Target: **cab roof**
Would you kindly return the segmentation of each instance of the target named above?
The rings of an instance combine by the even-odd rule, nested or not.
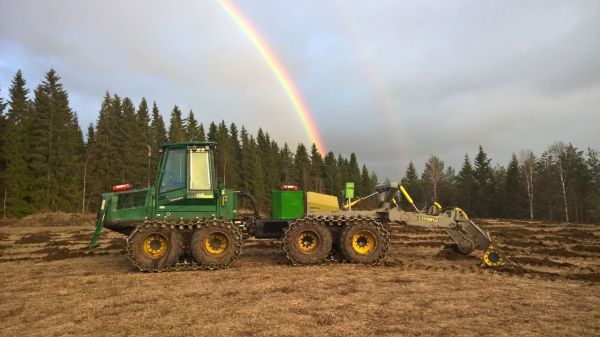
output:
[[[164,149],[177,147],[194,146],[192,145],[201,146],[207,146],[205,145],[212,146],[216,146],[217,144],[216,142],[212,141],[191,141],[187,142],[180,142],[176,143],[164,144],[160,147]]]

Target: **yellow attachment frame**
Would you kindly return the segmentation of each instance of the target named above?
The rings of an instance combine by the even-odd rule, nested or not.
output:
[[[349,203],[342,206],[342,208],[347,209],[355,205],[364,200],[373,196],[377,194],[377,192],[376,192],[362,198],[360,198],[354,201]]]
[[[413,207],[417,213],[420,213],[420,211],[416,206],[414,203],[413,199],[410,196],[406,190],[402,185],[399,185],[399,188],[404,197]]]
[[[454,210],[460,214],[462,214],[463,217],[467,220],[469,219],[467,213],[463,210],[461,208],[455,207]]]

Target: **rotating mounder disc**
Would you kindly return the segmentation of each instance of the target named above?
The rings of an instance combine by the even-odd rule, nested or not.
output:
[[[496,249],[492,247],[489,247],[488,249],[484,251],[482,259],[484,264],[489,267],[498,267],[504,265],[504,259],[501,253]]]

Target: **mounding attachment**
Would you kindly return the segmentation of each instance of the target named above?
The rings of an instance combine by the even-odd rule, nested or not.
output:
[[[484,264],[489,267],[498,267],[504,265],[504,259],[501,253],[496,249],[492,247],[490,247],[484,251],[482,259]]]
[[[321,263],[328,257],[332,247],[332,235],[330,230],[327,226],[322,224],[315,220],[308,218],[301,218],[291,223],[283,238],[283,247],[289,260],[296,266],[301,265],[313,265]]]
[[[346,259],[353,262],[375,265],[379,264],[386,257],[389,247],[389,235],[386,229],[378,222],[372,219],[364,218],[347,225],[342,231],[339,238],[339,245],[341,252]]]
[[[183,239],[181,233],[175,230],[154,225],[145,225],[139,227],[131,233],[127,240],[128,242],[128,249],[130,250],[129,259],[141,270],[162,269],[170,267],[176,264],[183,251]]]
[[[197,263],[209,268],[224,268],[229,266],[237,259],[241,252],[242,244],[242,231],[230,221],[224,221],[217,219],[213,219],[203,226],[196,228],[192,235],[190,247],[192,255]]]

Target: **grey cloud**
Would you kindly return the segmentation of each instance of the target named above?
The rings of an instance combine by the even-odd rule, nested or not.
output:
[[[463,1],[451,2],[429,1],[328,2],[312,1],[250,1],[236,2],[277,53],[308,104],[328,150],[347,155],[354,152],[381,176],[399,179],[410,159],[420,167],[431,153],[440,156],[448,165],[459,166],[465,153],[473,154],[480,143],[495,161],[505,164],[511,153],[528,147],[539,153],[555,140],[571,141],[578,146],[599,148],[600,102],[600,4],[595,1],[509,1],[497,2]],[[100,1],[2,2],[0,13],[0,85],[4,96],[13,73],[21,67],[32,89],[50,66],[57,68],[83,125],[95,120],[105,90],[139,100],[143,96],[157,101],[166,119],[172,106],[177,103],[186,112],[192,109],[203,122],[224,120],[244,125],[253,132],[262,127],[277,140],[292,145],[309,140],[296,113],[272,72],[240,29],[215,2]]]

